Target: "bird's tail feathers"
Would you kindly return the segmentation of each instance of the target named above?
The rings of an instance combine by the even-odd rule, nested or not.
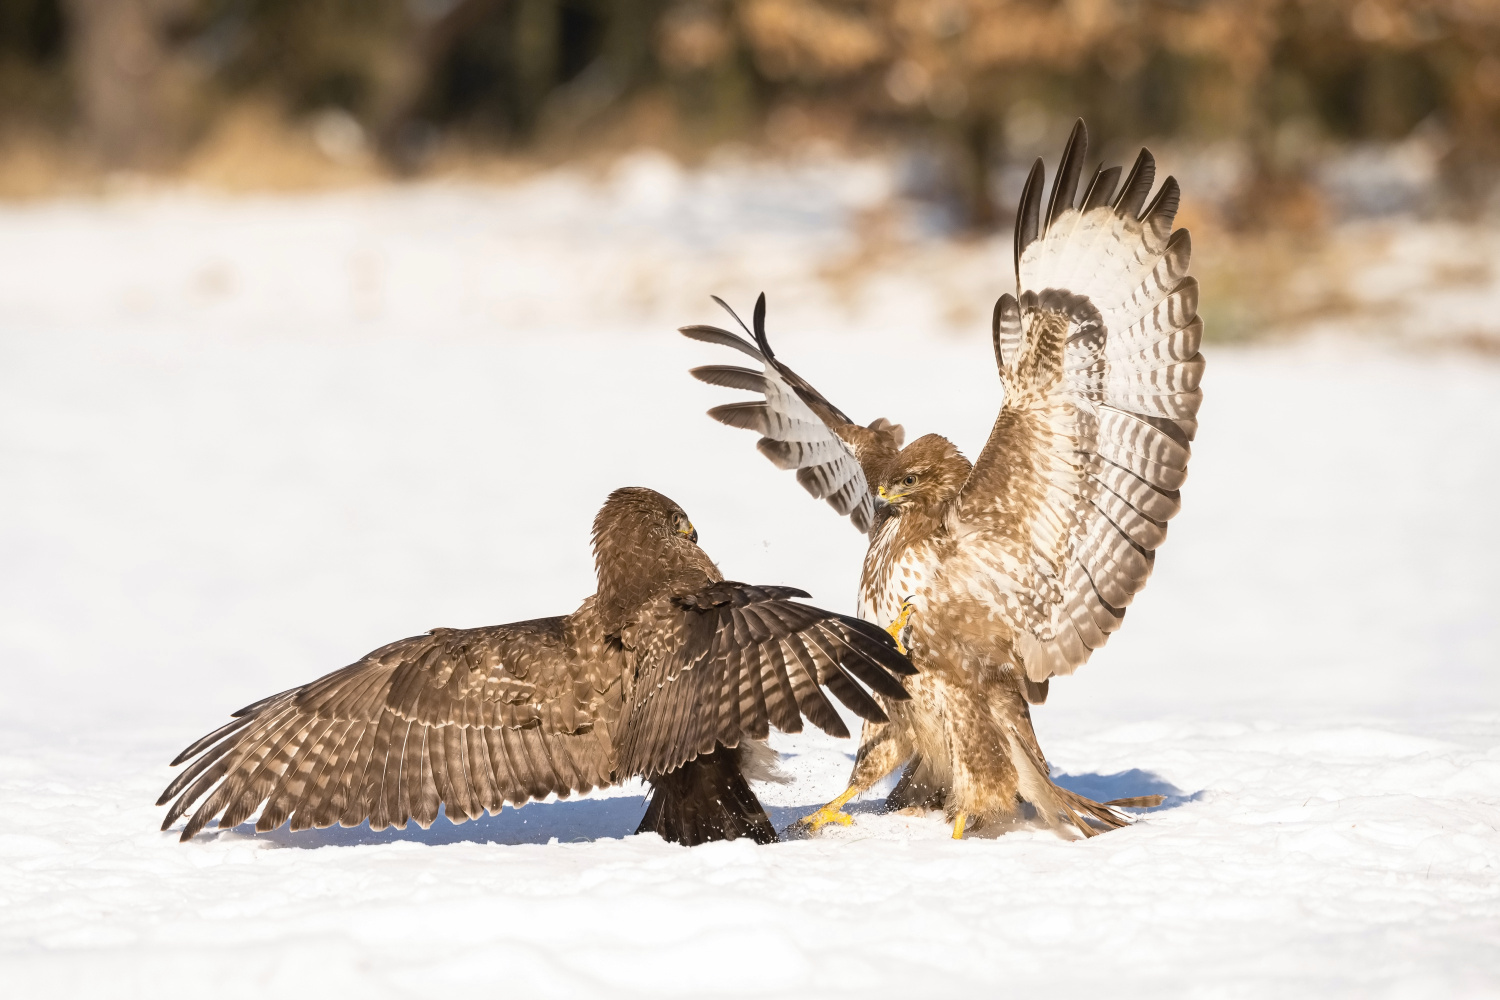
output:
[[[1039,818],[1055,831],[1066,834],[1075,829],[1085,838],[1129,825],[1132,819],[1117,810],[1121,808],[1137,808],[1159,805],[1162,800],[1161,796],[1144,796],[1101,803],[1062,787],[1051,779],[1047,763],[1041,756],[1033,734],[1012,732],[1010,741],[1012,752],[1011,758],[1018,772],[1020,796],[1035,808]]]
[[[665,840],[690,846],[712,841],[748,837],[761,844],[776,842],[777,836],[768,816],[749,785],[741,765],[742,751],[717,745],[712,753],[700,756],[669,772],[651,778],[651,799],[637,833],[655,832]]]
[[[1162,805],[1167,796],[1155,794],[1121,798],[1110,800],[1104,803],[1105,806],[1120,808],[1152,808]]]

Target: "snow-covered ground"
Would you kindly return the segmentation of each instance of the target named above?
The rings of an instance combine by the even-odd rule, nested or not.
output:
[[[1500,996],[1500,518],[1500,362],[1468,354],[1423,355],[1336,336],[1291,346],[1208,350],[1207,399],[1183,512],[1121,634],[1035,713],[1044,749],[1072,786],[1100,797],[1162,791],[1171,797],[1132,828],[1076,843],[1038,831],[953,843],[938,818],[883,817],[863,802],[855,825],[810,841],[681,848],[630,835],[643,809],[639,786],[427,830],[208,835],[187,846],[156,830],[170,757],[242,704],[338,667],[382,642],[439,625],[472,625],[566,612],[593,588],[587,525],[609,488],[650,484],[682,502],[728,576],[803,586],[825,605],[851,610],[862,538],[754,453],[751,436],[712,424],[700,411],[724,398],[683,371],[717,356],[671,332],[681,322],[718,321],[710,291],[745,306],[764,287],[780,353],[857,419],[886,415],[977,452],[998,402],[985,316],[1009,275],[1005,241],[956,249],[935,243],[910,271],[859,270],[859,222],[889,194],[890,178],[874,167],[722,168],[695,175],[640,157],[599,183],[560,173],[507,189],[424,187],[231,202],[185,193],[0,208],[0,976],[11,996],[263,995],[269,990],[408,997],[455,987],[528,996],[920,996],[1101,988],[1119,996]],[[781,826],[841,789],[854,744],[813,734],[778,740],[794,784],[760,789]],[[953,287],[984,293],[955,313]]]

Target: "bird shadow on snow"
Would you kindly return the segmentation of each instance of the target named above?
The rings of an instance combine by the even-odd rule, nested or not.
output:
[[[412,822],[406,829],[371,830],[367,823],[351,828],[336,827],[292,832],[285,826],[265,834],[254,834],[253,823],[245,823],[232,832],[287,848],[304,849],[411,842],[433,846],[462,843],[511,845],[584,842],[633,836],[647,807],[644,794],[569,801],[533,802],[520,809],[511,807],[456,825],[442,815],[425,831]],[[1098,801],[1153,794],[1167,796],[1162,806],[1133,812],[1161,812],[1201,798],[1203,792],[1185,793],[1155,773],[1137,768],[1112,774],[1054,774],[1054,780],[1063,787]],[[798,820],[818,809],[820,802],[783,806],[765,806],[774,827],[783,833]],[[845,810],[855,815],[884,813],[883,797],[852,802]]]
[[[1116,799],[1152,795],[1163,795],[1165,799],[1161,805],[1131,812],[1161,812],[1198,800],[1204,795],[1203,791],[1185,793],[1159,775],[1139,768],[1133,768],[1128,770],[1109,774],[1088,773],[1075,775],[1056,773],[1052,775],[1053,781],[1061,787],[1099,802],[1105,802]]]
[[[1156,773],[1137,768],[1111,774],[1088,773],[1073,775],[1058,772],[1052,775],[1054,782],[1062,787],[1100,802],[1149,795],[1162,795],[1165,799],[1161,805],[1148,808],[1126,808],[1127,813],[1135,814],[1163,812],[1203,798],[1204,791],[1185,793]],[[800,819],[817,810],[823,803],[814,803],[805,805],[783,806],[766,805],[766,810],[777,830],[789,839],[798,839],[797,833],[790,828]],[[875,786],[875,795],[858,799],[845,806],[843,811],[853,815],[882,815],[886,813],[885,796],[896,783],[897,773]]]
[[[459,843],[474,843],[510,845],[582,842],[621,838],[634,834],[646,809],[645,796],[621,796],[605,798],[531,803],[519,809],[507,806],[498,814],[490,814],[456,825],[442,814],[425,830],[410,822],[404,830],[393,828],[373,832],[367,822],[357,827],[340,827],[292,832],[285,826],[269,833],[255,834],[251,822],[236,830],[286,848],[311,849],[330,846],[353,846],[409,842],[435,846]]]

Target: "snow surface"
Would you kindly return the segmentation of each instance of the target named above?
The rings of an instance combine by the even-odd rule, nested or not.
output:
[[[586,529],[609,488],[649,484],[681,501],[729,577],[806,587],[821,604],[852,611],[862,538],[753,452],[752,439],[700,416],[723,392],[690,381],[684,368],[722,357],[671,332],[677,323],[718,321],[710,291],[745,307],[765,287],[780,353],[858,419],[886,415],[977,452],[998,402],[982,302],[966,317],[923,290],[941,277],[1005,287],[1004,247],[933,248],[925,272],[863,281],[844,272],[859,214],[889,195],[890,179],[872,166],[719,167],[694,175],[644,156],[599,181],[560,173],[505,189],[426,187],[232,201],[185,192],[0,208],[0,671],[0,971],[6,996],[266,995],[268,991],[403,998],[456,988],[519,996],[899,997],[1099,988],[1118,996],[1500,996],[1500,583],[1488,562],[1500,554],[1500,363],[1475,356],[1401,353],[1340,338],[1277,348],[1209,349],[1202,425],[1182,514],[1121,634],[1035,713],[1042,743],[1068,785],[1100,798],[1163,791],[1169,802],[1128,829],[1076,843],[1037,830],[953,843],[939,819],[883,816],[861,801],[854,826],[808,841],[681,848],[630,834],[644,809],[639,785],[424,831],[226,832],[180,846],[153,805],[175,752],[250,700],[318,676],[399,635],[567,612],[593,588]],[[776,739],[794,783],[759,789],[780,826],[840,791],[855,744],[812,733]]]

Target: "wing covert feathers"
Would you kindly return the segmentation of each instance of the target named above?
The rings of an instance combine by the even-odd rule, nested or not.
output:
[[[706,383],[758,393],[763,399],[717,405],[707,413],[724,424],[761,434],[756,447],[779,468],[796,471],[798,482],[814,497],[826,500],[840,515],[848,516],[857,529],[868,532],[874,516],[873,482],[902,445],[903,429],[883,419],[862,428],[775,356],[765,331],[765,295],[756,302],[751,342],[730,331],[699,325],[679,329],[688,338],[733,348],[763,363],[763,372],[724,364],[692,368],[691,375]],[[715,298],[741,325],[745,326],[727,305]]]
[[[1098,168],[1080,200],[1076,195],[1088,141],[1080,121],[1068,141],[1044,214],[1040,202],[1045,173],[1038,162],[1024,188],[1016,221],[1017,294],[1001,296],[993,312],[993,340],[1006,403],[959,500],[958,516],[969,541],[955,570],[989,580],[990,597],[1017,628],[1017,648],[1032,681],[1073,671],[1118,628],[1127,606],[1146,581],[1169,519],[1176,514],[1197,422],[1203,367],[1197,281],[1187,275],[1192,249],[1187,231],[1171,229],[1181,194],[1170,176],[1151,198],[1156,164],[1144,149],[1116,193],[1119,167]]]

